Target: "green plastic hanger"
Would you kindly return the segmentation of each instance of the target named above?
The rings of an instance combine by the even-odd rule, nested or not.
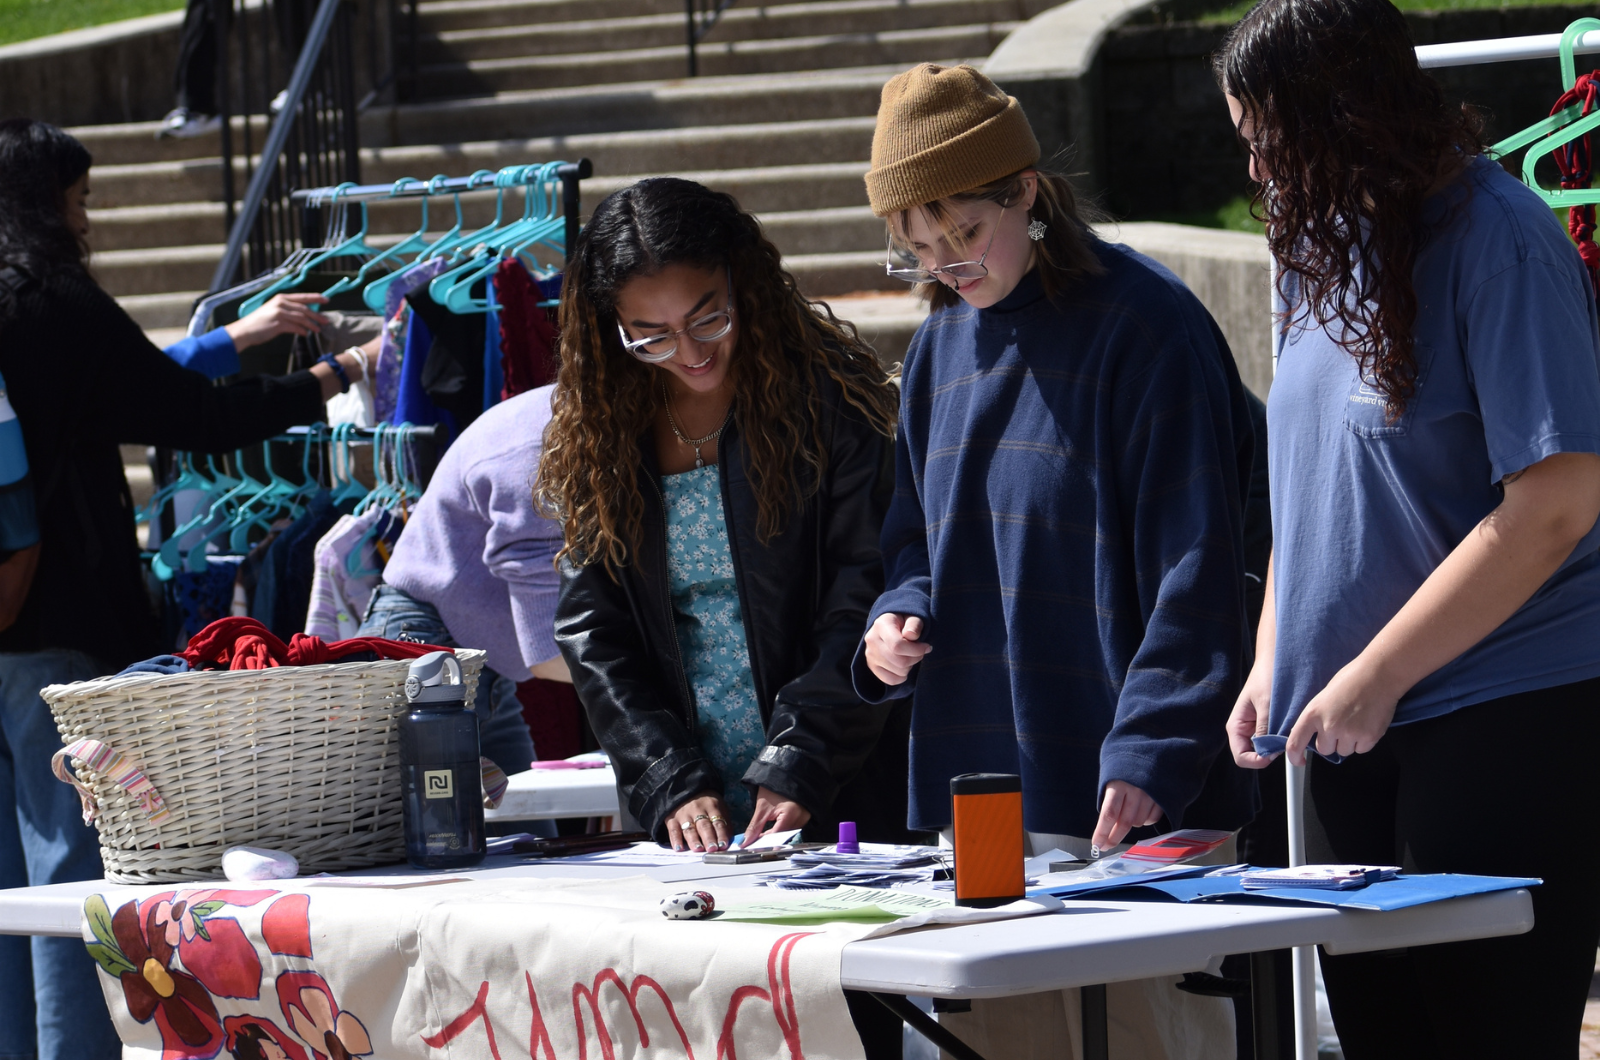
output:
[[[1600,127],[1600,110],[1581,117],[1581,105],[1575,104],[1512,136],[1493,145],[1489,152],[1496,158],[1505,157],[1524,147],[1537,144],[1537,149],[1526,152],[1522,167],[1522,180],[1551,207],[1566,207],[1600,203],[1600,189],[1548,189],[1540,185],[1534,173],[1538,161],[1563,146]],[[1600,18],[1581,18],[1570,24],[1563,32],[1558,49],[1563,91],[1571,90],[1576,82],[1575,46],[1586,33],[1600,29]]]
[[[334,244],[306,261],[295,271],[277,281],[241,304],[239,311],[241,317],[253,312],[277,293],[302,284],[310,272],[318,265],[329,260],[350,256],[370,257],[381,252],[367,244],[368,222],[368,208],[365,202],[361,202],[361,228],[353,237],[342,238],[348,206],[340,206],[339,199],[346,190],[358,186],[351,182],[343,182],[331,191],[330,204],[334,209],[344,211],[339,214],[335,227],[339,234]]]

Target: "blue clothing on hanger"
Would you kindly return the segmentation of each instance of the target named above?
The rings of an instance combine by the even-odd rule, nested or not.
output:
[[[419,425],[430,425],[438,422],[438,413],[422,382],[423,371],[432,343],[432,333],[419,314],[412,312],[409,318],[400,375],[399,391],[393,422]]]
[[[491,277],[486,284],[487,309],[484,348],[484,372],[483,407],[485,411],[500,402],[504,389],[504,379],[498,307],[495,280]]]

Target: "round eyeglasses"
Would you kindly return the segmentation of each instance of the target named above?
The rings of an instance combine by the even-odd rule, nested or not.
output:
[[[730,284],[728,303],[724,309],[703,316],[689,323],[685,328],[635,340],[630,338],[622,324],[618,322],[618,329],[624,350],[645,363],[658,364],[671,359],[678,350],[678,336],[686,335],[700,343],[715,342],[727,336],[734,326],[731,285]]]
[[[942,276],[958,281],[973,281],[985,278],[989,274],[985,262],[1007,207],[1003,207],[991,231],[991,237],[983,252],[977,260],[958,262],[948,265],[929,268],[920,265],[909,267],[895,265],[897,255],[893,245],[891,233],[888,239],[886,270],[888,276],[913,284],[931,283]],[[902,262],[908,259],[903,253],[898,256]]]

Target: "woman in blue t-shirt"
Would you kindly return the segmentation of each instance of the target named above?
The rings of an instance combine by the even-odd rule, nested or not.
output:
[[[1229,725],[1238,764],[1259,769],[1280,752],[1309,765],[1311,861],[1397,863],[1416,871],[1535,876],[1533,931],[1514,937],[1321,959],[1335,1023],[1347,1057],[1573,1057],[1600,932],[1595,882],[1600,856],[1591,840],[1600,709],[1600,353],[1594,288],[1579,255],[1542,200],[1483,155],[1480,121],[1419,70],[1404,18],[1385,0],[1264,0],[1231,31],[1216,68],[1250,161],[1279,274],[1278,365],[1268,407],[1274,551],[1256,661]]]

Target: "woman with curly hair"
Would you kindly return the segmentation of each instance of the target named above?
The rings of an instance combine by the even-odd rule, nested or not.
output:
[[[1228,727],[1236,762],[1259,769],[1280,752],[1309,767],[1311,861],[1403,864],[1412,871],[1536,876],[1533,931],[1506,938],[1321,959],[1333,1015],[1346,1057],[1573,1057],[1600,928],[1594,885],[1600,857],[1590,839],[1596,790],[1593,749],[1600,734],[1600,345],[1594,292],[1579,255],[1545,203],[1483,154],[1479,121],[1419,69],[1405,20],[1386,0],[1263,0],[1229,34],[1216,68],[1250,161],[1279,274],[1278,367],[1268,407],[1274,550],[1256,660]],[[1517,746],[1516,732],[1533,732],[1534,747]]]
[[[891,711],[862,703],[853,692],[847,667],[869,606],[883,585],[877,537],[891,488],[895,391],[869,349],[824,306],[804,299],[756,221],[730,197],[684,180],[657,177],[618,191],[600,204],[572,250],[562,296],[561,363],[538,481],[539,497],[565,526],[555,635],[597,737],[613,760],[623,804],[646,831],[677,849],[723,850],[737,833],[810,826],[823,836],[831,819],[858,820],[865,837],[897,838],[904,829],[905,735],[880,737]]]

